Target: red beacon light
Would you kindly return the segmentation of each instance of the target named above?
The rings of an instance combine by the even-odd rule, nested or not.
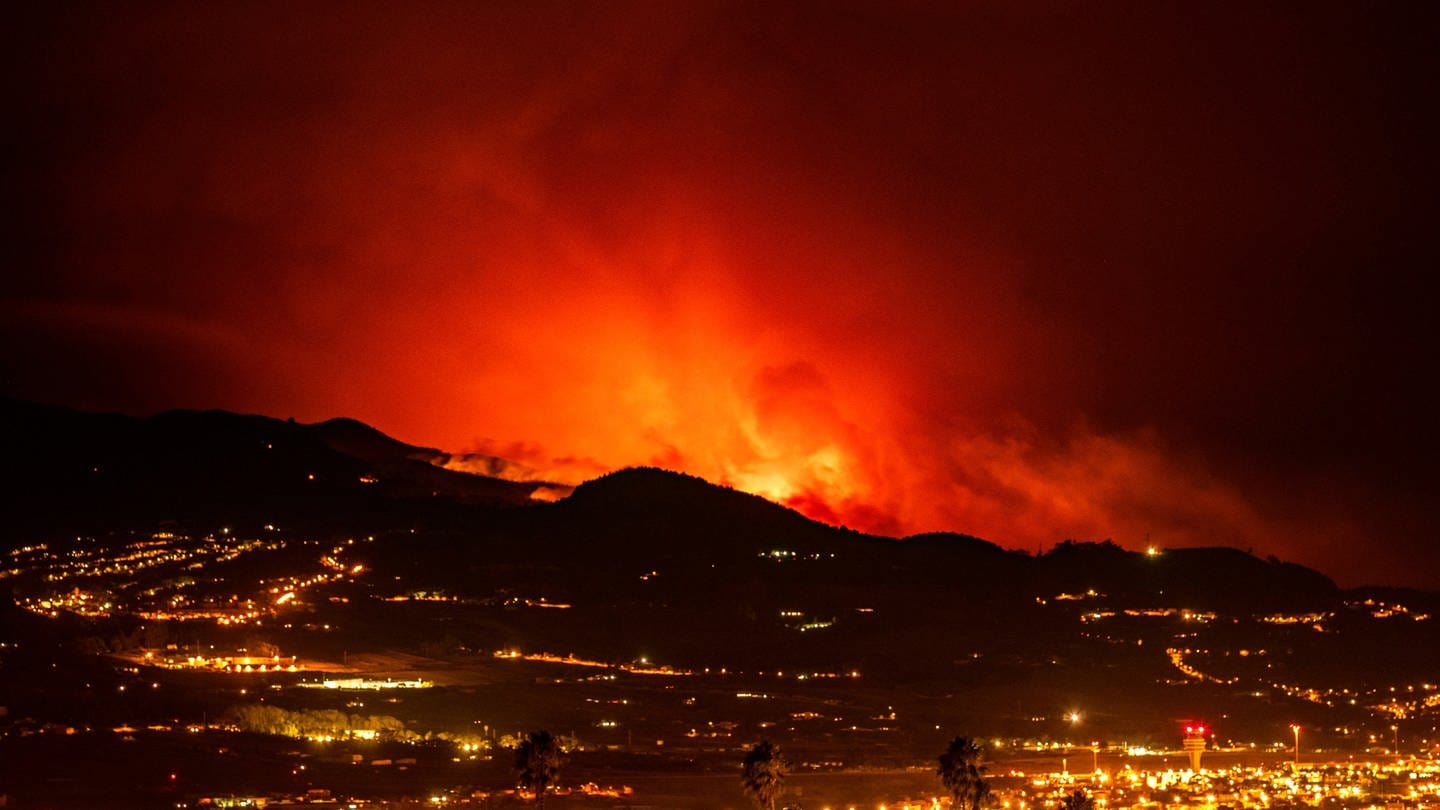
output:
[[[1181,746],[1188,757],[1190,770],[1198,773],[1202,771],[1201,758],[1207,746],[1206,736],[1207,728],[1204,724],[1187,724],[1185,728],[1185,735]]]

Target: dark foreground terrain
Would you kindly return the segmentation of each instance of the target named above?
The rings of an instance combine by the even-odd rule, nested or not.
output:
[[[934,796],[933,758],[956,733],[985,738],[998,773],[1039,757],[1119,765],[1177,749],[1183,725],[1205,722],[1210,744],[1249,757],[1284,756],[1299,724],[1306,753],[1340,757],[1433,752],[1440,743],[1440,598],[1430,593],[1384,589],[1343,590],[1317,571],[1227,548],[1127,551],[1108,543],[1066,542],[1036,557],[956,534],[887,539],[822,525],[755,497],[661,470],[626,470],[569,490],[441,469],[445,454],[396,442],[355,422],[311,426],[228,414],[174,414],[143,421],[8,403],[10,481],[0,585],[0,787],[15,807],[170,807],[228,795],[320,800],[448,802],[497,807],[516,802],[509,750],[527,730],[549,728],[569,749],[562,783],[579,794],[555,797],[551,806],[739,807],[738,760],[761,737],[779,741],[793,764],[794,799],[814,808]]]

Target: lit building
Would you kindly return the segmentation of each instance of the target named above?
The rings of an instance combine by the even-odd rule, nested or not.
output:
[[[1188,757],[1191,770],[1197,773],[1201,771],[1201,758],[1206,746],[1205,735],[1208,729],[1202,724],[1186,725],[1182,746]]]

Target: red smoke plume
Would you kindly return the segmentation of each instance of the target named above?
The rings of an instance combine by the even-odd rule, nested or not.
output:
[[[1381,365],[1354,354],[1346,272],[1316,267],[1314,254],[1344,257],[1349,242],[1306,248],[1341,228],[1333,200],[1357,200],[1346,228],[1400,227],[1361,145],[1394,144],[1383,115],[1338,117],[1371,86],[1333,52],[1297,69],[1269,40],[1353,43],[1353,25],[1315,14],[1306,30],[1262,7],[1237,20],[1195,8],[1181,18],[1157,7],[1102,26],[1088,8],[1044,13],[978,6],[939,15],[837,6],[815,15],[794,7],[439,4],[412,16],[387,7],[173,6],[43,18],[11,49],[35,77],[21,104],[33,155],[18,180],[34,191],[18,280],[3,302],[7,343],[38,347],[6,361],[10,388],[26,396],[108,408],[223,407],[313,419],[352,414],[408,441],[506,456],[565,482],[635,463],[672,467],[762,494],[823,520],[890,534],[956,529],[1028,549],[1070,537],[1168,545],[1233,543],[1393,580],[1402,569],[1358,543],[1390,512],[1348,463],[1361,451],[1334,437],[1337,418],[1386,425],[1382,410],[1360,413],[1338,391]],[[1343,496],[1320,504],[1277,487],[1279,480]],[[1318,74],[1332,83],[1323,96],[1294,92]]]

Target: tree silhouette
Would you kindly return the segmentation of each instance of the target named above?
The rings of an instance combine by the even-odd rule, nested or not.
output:
[[[788,765],[777,746],[767,740],[756,744],[746,755],[743,763],[742,776],[742,786],[747,797],[761,810],[774,810],[776,800],[781,792]]]
[[[990,787],[984,776],[986,768],[978,762],[982,752],[978,743],[966,737],[955,737],[946,750],[939,756],[937,773],[944,787],[951,794],[953,810],[979,810],[991,797]]]
[[[547,789],[557,783],[559,769],[563,760],[558,740],[548,731],[532,731],[515,749],[515,766],[519,773],[519,782],[522,789],[534,791],[537,806],[543,808]]]
[[[1060,806],[1060,810],[1095,810],[1095,802],[1093,798],[1082,790],[1077,789],[1062,799]]]

